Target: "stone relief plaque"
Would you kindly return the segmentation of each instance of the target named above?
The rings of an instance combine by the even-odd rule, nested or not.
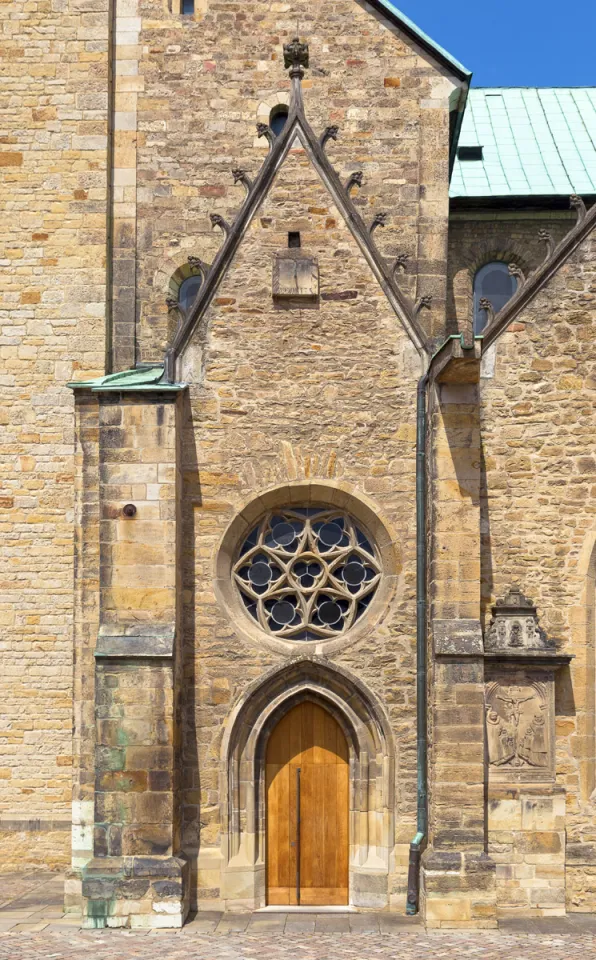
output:
[[[535,671],[500,669],[498,675],[493,671],[489,671],[490,678],[486,685],[485,696],[485,710],[489,771],[490,778],[505,781],[543,781],[554,779],[554,670]]]
[[[317,260],[304,256],[285,256],[276,256],[273,266],[273,297],[278,298],[286,298],[316,300],[319,295],[319,270]]]

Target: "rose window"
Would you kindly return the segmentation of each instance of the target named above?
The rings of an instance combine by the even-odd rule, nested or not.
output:
[[[287,507],[268,513],[244,540],[233,570],[233,576],[247,611],[262,628],[280,637],[300,641],[328,639],[346,631],[361,617],[375,594],[381,575],[377,552],[369,537],[349,515],[329,507]]]

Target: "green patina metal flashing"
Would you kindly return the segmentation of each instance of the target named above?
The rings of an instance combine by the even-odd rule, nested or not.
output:
[[[451,185],[451,198],[547,197],[596,194],[596,87],[560,88],[471,88],[458,142],[458,147],[482,147],[482,160],[456,160]]]
[[[169,383],[164,378],[164,370],[163,365],[155,365],[111,374],[85,381],[71,381],[66,385],[71,389],[87,389],[93,392],[124,392],[129,391],[140,392],[180,392],[186,388],[186,383]]]
[[[449,341],[454,340],[459,340],[463,349],[466,347],[463,333],[459,333],[457,334],[453,334],[447,337],[437,348],[431,356],[431,360],[441,352]],[[482,334],[474,334],[474,340],[482,342],[484,338]]]
[[[374,8],[383,10],[395,22],[397,26],[445,65],[454,71],[460,79],[469,81],[472,73],[466,68],[448,52],[423,31],[390,0],[369,0]]]
[[[423,31],[390,0],[369,0],[371,6],[390,19],[393,24],[427,52],[452,74],[462,81],[462,85],[454,91],[450,100],[450,145],[449,166],[450,176],[454,168],[457,148],[465,110],[472,73],[465,67],[446,50]]]

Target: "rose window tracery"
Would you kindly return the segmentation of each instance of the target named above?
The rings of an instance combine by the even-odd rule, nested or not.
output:
[[[247,611],[263,629],[280,637],[298,641],[329,639],[348,630],[362,615],[372,600],[380,580],[381,572],[376,550],[370,538],[348,514],[330,507],[285,507],[269,513],[254,527],[243,543],[233,570],[233,577]]]

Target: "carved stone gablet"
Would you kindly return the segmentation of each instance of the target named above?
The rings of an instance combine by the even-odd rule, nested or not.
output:
[[[535,604],[522,593],[518,587],[512,587],[504,598],[498,601],[492,609],[492,617],[485,639],[485,652],[508,652],[514,654],[525,654],[530,656],[537,653],[556,653],[555,641],[547,638],[546,632],[539,624]]]

